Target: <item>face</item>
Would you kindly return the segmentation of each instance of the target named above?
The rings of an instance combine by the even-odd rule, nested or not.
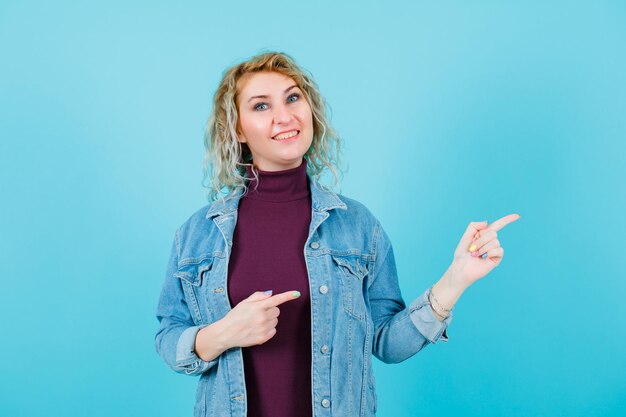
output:
[[[239,114],[238,135],[239,142],[246,143],[252,153],[254,165],[259,169],[265,171],[276,171],[294,168],[300,166],[303,156],[308,150],[312,143],[313,133],[313,126],[311,109],[303,93],[292,78],[275,72],[248,73],[238,81],[239,94],[237,105]]]

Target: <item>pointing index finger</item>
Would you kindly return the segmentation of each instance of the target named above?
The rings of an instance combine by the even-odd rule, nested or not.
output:
[[[284,303],[291,300],[294,300],[300,297],[300,292],[296,291],[287,291],[273,296],[263,301],[267,304],[268,308],[275,307]]]
[[[510,214],[508,215],[503,217],[495,221],[488,226],[488,229],[496,231],[498,231],[504,227],[505,226],[517,220],[521,217],[519,214]]]

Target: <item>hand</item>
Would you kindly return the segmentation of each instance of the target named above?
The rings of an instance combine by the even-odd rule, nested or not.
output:
[[[490,225],[486,222],[471,222],[462,237],[455,251],[453,261],[450,269],[453,273],[454,284],[465,288],[469,286],[479,279],[483,277],[500,264],[504,254],[504,249],[500,246],[500,242],[497,238],[497,232],[505,226],[510,223],[517,220],[521,217],[519,214],[510,214],[494,222]],[[486,254],[486,258],[481,257]]]
[[[222,320],[222,326],[224,330],[223,337],[224,342],[227,348],[234,347],[245,347],[263,344],[273,337],[276,333],[276,328],[280,312],[278,305],[300,297],[300,293],[296,291],[289,291],[272,296],[264,294],[263,292],[255,292],[246,299],[237,304]]]

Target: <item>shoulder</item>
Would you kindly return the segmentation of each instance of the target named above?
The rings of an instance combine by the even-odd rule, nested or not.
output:
[[[346,196],[334,190],[328,186],[315,181],[310,181],[312,201],[314,210],[327,210],[346,213],[353,215],[359,215],[369,217],[373,215],[366,206],[360,202],[352,198]]]
[[[373,221],[378,221],[376,217],[366,205],[359,201],[355,199],[346,196],[342,194],[335,194],[346,206],[345,212],[349,215],[356,216],[366,219],[370,219]]]
[[[232,191],[227,195],[223,197],[204,205],[189,216],[187,220],[182,224],[178,230],[179,233],[185,233],[201,231],[205,231],[209,228],[214,227],[213,217],[220,216],[225,219],[229,218],[229,215],[237,210],[238,203],[241,196],[242,190],[238,189]]]
[[[341,194],[336,194],[339,199],[346,204],[347,208],[346,210],[348,213],[362,217],[371,218],[377,220],[373,214],[364,204],[359,201]]]
[[[360,253],[365,260],[374,259],[381,246],[387,246],[387,237],[379,220],[366,205],[359,201],[341,194],[334,194],[344,204],[328,211],[329,218],[319,226],[325,230],[325,235],[330,237],[328,244],[336,254],[355,253]]]
[[[218,202],[204,205],[189,216],[176,231],[176,239],[180,260],[199,259],[208,256],[213,256],[224,257],[227,250],[225,242],[223,241],[222,234],[212,216],[209,214]],[[229,216],[224,216],[225,221]]]
[[[365,233],[373,233],[376,229],[380,227],[380,223],[378,219],[365,204],[355,199],[346,196],[342,194],[336,194],[337,198],[346,205],[344,208],[339,208],[331,211],[331,217],[334,217],[337,222],[350,225],[355,230],[359,230]]]
[[[332,219],[343,220],[348,220],[350,219],[368,223],[376,223],[377,221],[371,211],[362,203],[335,191],[330,188],[315,181],[311,181],[311,189],[313,208],[314,211],[327,211]]]
[[[201,207],[195,211],[180,225],[179,230],[183,230],[196,227],[197,225],[202,224],[207,222],[207,213],[215,203],[210,203]]]

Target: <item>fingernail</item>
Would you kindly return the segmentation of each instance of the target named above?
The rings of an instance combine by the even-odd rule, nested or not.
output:
[[[478,251],[474,251],[476,252],[472,252],[471,255],[473,257],[477,257],[478,255]]]
[[[299,295],[301,295],[299,291],[294,291],[292,294],[293,297],[296,298],[301,296]]]
[[[472,252],[476,251],[477,248],[475,244],[472,244],[469,249],[470,252]]]
[[[272,295],[273,291],[274,290],[268,290],[263,292],[265,293],[263,294],[268,295]]]

